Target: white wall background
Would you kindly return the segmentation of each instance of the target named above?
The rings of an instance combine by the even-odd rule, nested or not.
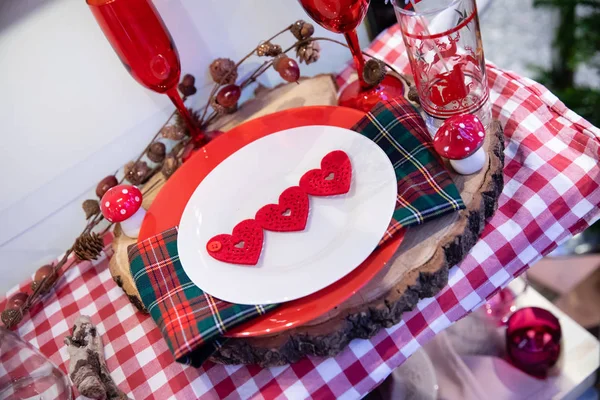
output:
[[[43,264],[55,258],[69,246],[86,223],[80,204],[85,198],[93,198],[96,182],[136,156],[173,109],[167,97],[145,89],[129,76],[100,30],[83,0],[0,0],[0,135],[0,294],[21,281]],[[190,104],[197,107],[206,97],[211,82],[206,68],[215,57],[229,57],[237,60],[260,42],[297,19],[309,19],[296,0],[154,0],[179,49],[183,71],[196,75],[199,92]],[[309,75],[340,70],[350,58],[346,48],[324,42],[321,61],[308,67],[302,66],[302,75]],[[270,74],[262,80],[267,86],[281,82],[276,74]],[[337,37],[318,26],[317,35]],[[360,28],[361,43],[367,45],[366,30]],[[292,43],[292,37],[288,33],[281,45]]]

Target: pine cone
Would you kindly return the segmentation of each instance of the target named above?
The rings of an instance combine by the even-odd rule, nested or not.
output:
[[[86,199],[82,204],[82,208],[84,211],[86,215],[86,219],[88,219],[96,215],[100,212],[100,208],[99,203],[97,200],[91,199]]]
[[[172,155],[170,155],[165,158],[161,170],[163,174],[166,178],[168,178],[176,171],[180,164],[179,163],[177,159]]]
[[[152,161],[156,163],[160,163],[164,160],[166,153],[166,147],[164,143],[160,142],[153,142],[149,147],[147,153],[148,158]]]
[[[299,40],[303,40],[307,39],[313,35],[314,31],[314,27],[312,24],[308,23],[303,20],[298,20],[292,25],[291,29],[291,33]]]
[[[177,141],[181,140],[186,134],[185,135],[185,130],[178,125],[174,125],[168,125],[162,128],[161,130],[161,134],[164,138]]]
[[[267,41],[267,42],[262,43],[257,47],[256,51],[258,56],[266,56],[273,57],[278,55],[282,53],[282,48],[281,46]]]
[[[134,185],[139,185],[144,183],[150,176],[151,170],[145,161],[141,161],[131,161],[125,165],[124,169],[125,175],[125,179]]]
[[[365,63],[363,73],[363,77],[366,83],[373,87],[377,85],[384,79],[386,74],[385,65],[382,61],[372,58]]]
[[[308,65],[315,62],[319,60],[321,48],[318,42],[314,41],[307,43],[296,47],[296,56],[302,64],[302,61]]]
[[[178,88],[183,95],[187,97],[194,95],[197,91],[196,87],[195,86],[195,78],[194,76],[190,74],[186,74],[183,78],[181,82],[179,83]]]
[[[98,258],[104,247],[103,239],[97,234],[92,232],[79,236],[76,240],[73,247],[73,251],[78,258],[83,261],[94,260]]]
[[[223,85],[235,83],[238,76],[237,68],[235,63],[233,60],[226,58],[218,58],[211,63],[209,69],[213,80],[217,83]]]
[[[19,309],[5,309],[1,314],[1,319],[4,324],[6,328],[11,328],[15,326],[21,321],[23,317],[23,312]]]

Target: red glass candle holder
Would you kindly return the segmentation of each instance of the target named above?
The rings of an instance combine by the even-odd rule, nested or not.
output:
[[[409,59],[421,105],[426,114],[426,122],[430,133],[434,134],[447,118],[461,114],[475,114],[486,127],[491,121],[491,112],[484,57],[476,4],[475,0],[393,0],[396,13]]]
[[[507,354],[511,362],[522,371],[539,378],[545,378],[550,370],[556,363],[560,354],[562,333],[559,321],[551,312],[537,307],[530,307],[517,310],[507,321],[506,338],[506,344]]]

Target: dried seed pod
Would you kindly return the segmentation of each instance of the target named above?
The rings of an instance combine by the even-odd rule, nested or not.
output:
[[[211,63],[209,68],[212,79],[217,83],[222,84],[228,84],[235,83],[238,76],[237,68],[235,62],[228,58],[218,58]]]
[[[292,25],[291,29],[291,33],[299,40],[304,40],[310,38],[314,33],[314,26],[311,24],[302,20],[298,20]]]
[[[131,161],[125,165],[124,171],[125,173],[125,179],[134,185],[139,185],[144,183],[149,177],[151,170],[145,161],[139,161],[135,162]]]
[[[181,82],[179,83],[178,88],[183,95],[187,97],[194,95],[197,91],[196,87],[195,86],[195,78],[194,76],[190,74],[186,74],[183,78]]]
[[[100,208],[99,203],[97,200],[93,199],[86,199],[82,204],[82,208],[85,213],[86,217],[86,219],[88,219],[96,215],[100,212]]]
[[[159,163],[163,161],[165,157],[166,153],[166,147],[164,143],[160,142],[153,142],[149,147],[147,153],[148,158],[152,161],[156,163]]]
[[[274,44],[268,41],[263,43],[262,43],[257,47],[256,51],[258,56],[264,56],[273,57],[278,55],[282,53],[282,48],[280,45]]]
[[[377,59],[371,58],[365,64],[363,72],[363,77],[366,83],[373,87],[377,85],[385,78],[386,72],[385,67],[386,69],[385,63]]]
[[[417,89],[415,85],[411,85],[409,88],[409,91],[407,96],[409,100],[418,103],[420,103],[420,99],[419,98]]]
[[[296,56],[302,64],[302,61],[308,65],[315,62],[319,60],[321,48],[318,42],[313,41],[296,47]]]
[[[172,155],[168,155],[165,159],[162,165],[161,171],[166,178],[169,178],[177,169],[180,165],[178,160]]]
[[[184,138],[185,136],[185,132],[183,128],[181,126],[177,125],[167,125],[161,129],[161,136],[167,139],[178,141]]]
[[[27,300],[29,296],[27,293],[19,292],[9,298],[6,304],[6,309],[21,309]]]

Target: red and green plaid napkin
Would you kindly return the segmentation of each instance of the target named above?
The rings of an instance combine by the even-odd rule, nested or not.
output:
[[[228,303],[212,297],[193,284],[184,271],[177,252],[177,226],[153,237],[144,240],[128,248],[132,274],[144,304],[159,327],[177,361],[198,366],[224,341],[223,334],[233,327],[275,308],[277,304],[251,306]],[[420,224],[435,217],[464,208],[463,202],[455,185],[432,148],[432,142],[421,117],[415,108],[403,99],[398,99],[379,104],[352,128],[374,141],[385,151],[394,167],[398,183],[398,194],[393,218],[380,243],[384,243],[403,227]]]

